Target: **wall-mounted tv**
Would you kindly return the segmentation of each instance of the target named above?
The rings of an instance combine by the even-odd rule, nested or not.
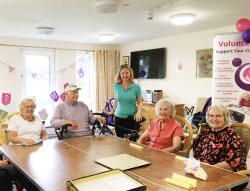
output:
[[[166,58],[166,48],[159,48],[157,49],[144,50],[142,51],[131,52],[131,69],[132,67],[134,73],[134,77],[137,79],[161,79],[165,78]]]

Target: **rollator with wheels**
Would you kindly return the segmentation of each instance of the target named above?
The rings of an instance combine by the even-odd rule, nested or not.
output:
[[[92,129],[93,135],[97,135],[106,134],[114,135],[110,128],[111,127],[119,128],[127,132],[124,136],[124,138],[135,142],[139,139],[139,130],[141,125],[139,124],[145,121],[147,120],[143,117],[141,122],[135,122],[135,126],[134,129],[129,129],[119,126],[118,126],[113,123],[109,123],[103,124],[101,125],[97,120],[94,124]],[[63,128],[57,129],[55,129],[55,131],[59,140],[63,140],[64,138],[64,134],[67,134],[68,132],[68,127],[72,125],[65,125],[61,127]],[[93,113],[93,115],[99,115],[106,118],[109,117],[108,114],[104,113]],[[135,116],[130,116],[128,117],[132,118]]]
[[[134,121],[134,127],[131,129],[126,128],[116,125],[113,123],[107,123],[103,125],[99,125],[101,124],[97,121],[94,123],[93,128],[95,130],[97,130],[99,135],[102,134],[108,134],[113,135],[112,130],[111,132],[110,127],[114,127],[120,129],[121,129],[127,133],[125,135],[124,133],[124,138],[135,142],[139,139],[139,133],[142,121],[143,122],[147,120],[143,117],[141,122],[136,122],[133,115],[131,115],[127,117],[133,121]],[[113,122],[114,120],[112,119],[116,116],[112,115],[109,116],[107,113],[103,112],[104,113],[93,113],[93,115],[100,115],[101,117],[105,117],[106,119],[109,117],[111,117]]]

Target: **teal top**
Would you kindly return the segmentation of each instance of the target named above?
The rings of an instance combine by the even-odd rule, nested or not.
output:
[[[125,92],[123,86],[116,83],[114,86],[114,90],[118,104],[116,110],[116,116],[122,118],[127,118],[129,114],[130,115],[136,115],[137,111],[136,100],[137,99],[141,97],[141,89],[139,85],[135,83],[131,84],[131,85]]]

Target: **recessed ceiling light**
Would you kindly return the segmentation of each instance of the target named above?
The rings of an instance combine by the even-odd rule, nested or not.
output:
[[[194,16],[193,14],[185,13],[183,14],[179,14],[171,16],[172,22],[173,24],[178,25],[184,25],[189,24],[193,22]]]
[[[112,41],[114,38],[114,34],[100,34],[99,36],[99,40],[102,41]]]
[[[38,27],[37,29],[38,33],[44,36],[48,36],[53,34],[54,32],[54,28],[48,27]]]

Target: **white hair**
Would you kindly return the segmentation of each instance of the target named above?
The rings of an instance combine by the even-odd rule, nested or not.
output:
[[[175,105],[168,99],[161,99],[156,103],[155,110],[157,116],[158,114],[160,105],[163,103],[169,105],[171,108],[171,117],[173,118],[174,117],[176,112]]]
[[[214,106],[210,106],[208,109],[207,113],[206,114],[206,119],[208,124],[209,119],[209,115],[211,110],[213,109],[214,110],[221,110],[223,111],[224,119],[228,127],[229,126],[231,125],[231,119],[229,110],[225,107],[227,106],[221,105],[212,105]]]

